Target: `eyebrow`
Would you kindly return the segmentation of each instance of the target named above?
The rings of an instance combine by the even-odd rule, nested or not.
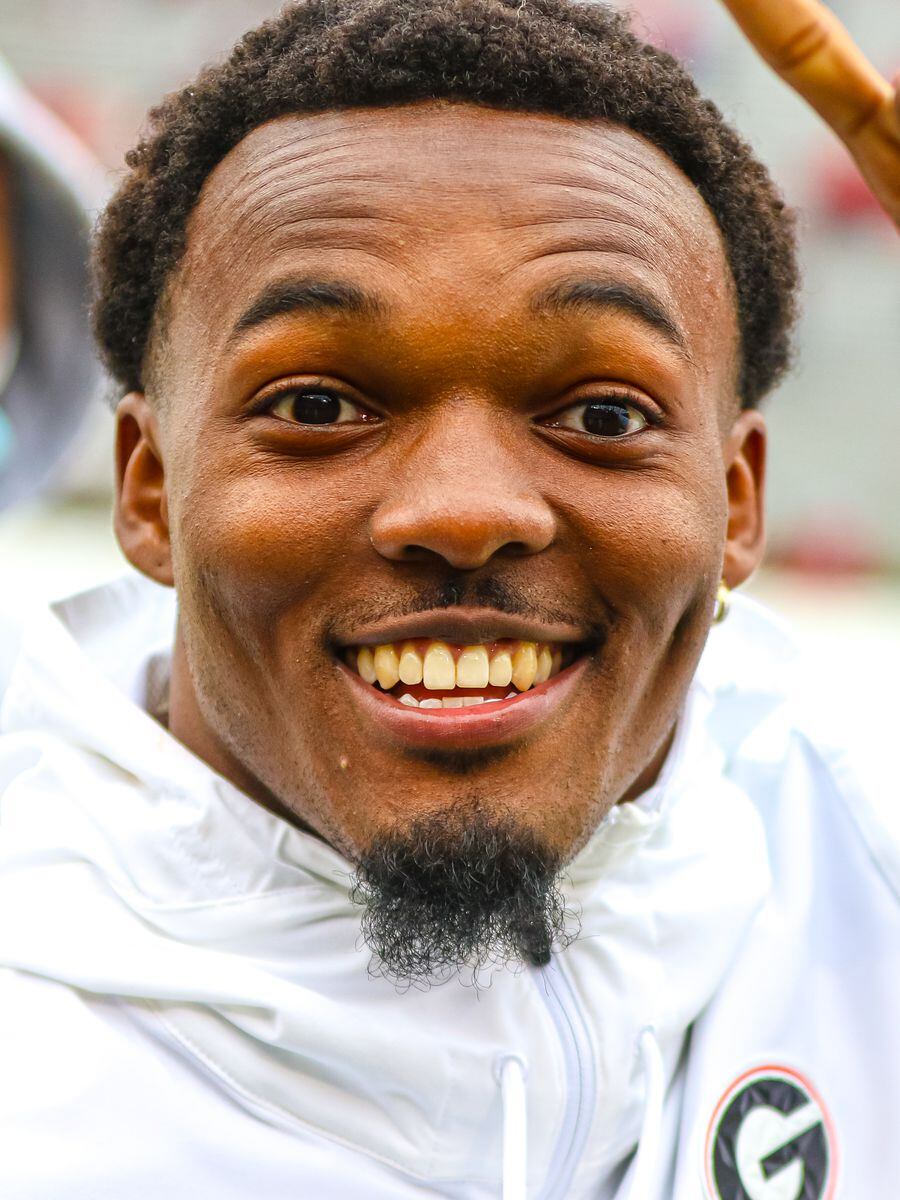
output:
[[[245,332],[280,316],[300,312],[318,313],[337,312],[369,319],[385,315],[385,306],[378,298],[347,281],[302,278],[277,281],[267,286],[236,322],[228,338],[229,345]],[[643,289],[632,284],[579,278],[554,284],[540,292],[531,301],[532,310],[538,313],[557,313],[571,308],[614,309],[627,312],[661,334],[688,360],[692,359],[684,333],[655,297]]]
[[[280,316],[301,312],[313,313],[338,312],[350,315],[370,318],[383,315],[385,307],[377,298],[351,283],[344,281],[329,281],[303,278],[277,281],[267,286],[252,304],[240,316],[229,335],[229,343],[239,339],[243,333]]]
[[[558,313],[570,308],[615,309],[628,313],[659,333],[688,360],[692,360],[686,337],[678,324],[652,294],[634,284],[587,279],[580,279],[557,283],[538,293],[532,300],[532,309],[539,313]]]

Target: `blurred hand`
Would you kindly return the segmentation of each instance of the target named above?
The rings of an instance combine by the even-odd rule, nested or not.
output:
[[[900,228],[900,95],[897,76],[893,85],[883,78],[857,47],[842,24],[819,0],[722,0],[762,57],[817,111],[845,143],[877,199]]]

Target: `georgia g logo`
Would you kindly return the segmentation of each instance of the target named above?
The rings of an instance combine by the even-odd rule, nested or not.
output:
[[[834,1190],[836,1145],[831,1120],[812,1084],[791,1068],[773,1065],[755,1068],[736,1079],[718,1103],[707,1134],[704,1161],[708,1200],[831,1200]]]

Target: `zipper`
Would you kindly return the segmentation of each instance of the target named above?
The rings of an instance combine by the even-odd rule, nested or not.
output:
[[[567,976],[559,963],[553,959],[547,966],[537,969],[537,986],[555,1026],[562,1048],[566,1079],[566,1101],[561,1130],[552,1154],[540,1200],[566,1200],[574,1174],[583,1154],[594,1115],[596,1098],[596,1068],[591,1042],[581,1009]]]

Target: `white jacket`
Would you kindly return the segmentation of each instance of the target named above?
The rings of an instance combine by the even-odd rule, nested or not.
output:
[[[369,974],[343,857],[250,801],[181,746],[149,714],[163,707],[175,608],[172,595],[135,577],[62,603],[33,626],[5,702],[0,777],[0,1196],[14,1200],[277,1200],[420,1197],[627,1200],[862,1200],[900,1195],[900,1145],[892,1133],[900,1107],[900,1064],[897,1047],[900,838],[891,834],[894,775],[865,789],[807,716],[784,635],[762,608],[742,600],[710,639],[661,779],[641,800],[617,807],[571,866],[566,888],[581,913],[581,937],[547,969],[499,970],[478,989],[457,983],[403,992]]]

